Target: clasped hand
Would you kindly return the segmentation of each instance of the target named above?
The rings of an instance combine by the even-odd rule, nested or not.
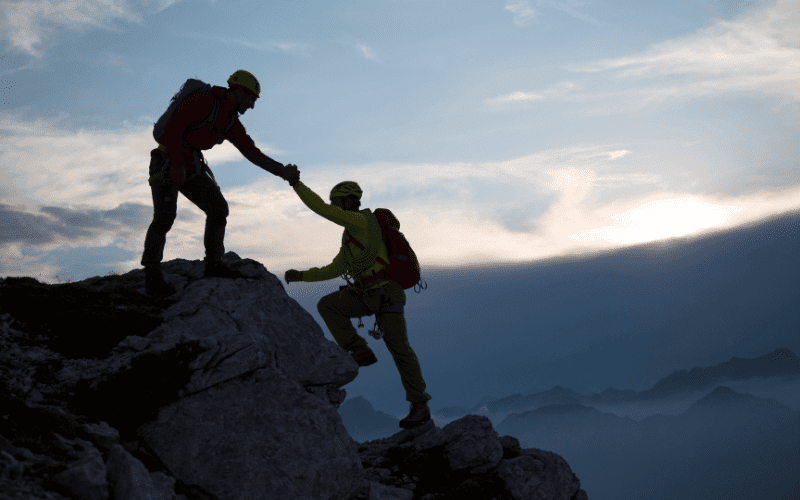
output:
[[[300,175],[297,165],[291,164],[287,164],[284,168],[284,179],[287,180],[292,187],[299,181]]]

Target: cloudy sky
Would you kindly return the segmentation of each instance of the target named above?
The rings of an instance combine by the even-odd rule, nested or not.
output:
[[[147,178],[153,124],[182,83],[191,76],[221,86],[235,69],[251,70],[262,82],[262,97],[241,121],[262,151],[283,163],[298,163],[303,181],[324,197],[339,180],[357,180],[365,190],[363,206],[392,208],[424,266],[443,266],[520,261],[616,247],[735,225],[800,207],[800,181],[796,173],[800,119],[800,2],[727,0],[659,2],[550,0],[278,2],[193,0],[5,0],[0,16],[0,276],[28,275],[52,283],[138,268],[152,207]],[[286,183],[249,163],[227,142],[206,154],[231,208],[225,248],[259,261],[275,273],[327,264],[338,249],[340,229],[307,210]],[[202,259],[203,213],[182,197],[164,258]]]

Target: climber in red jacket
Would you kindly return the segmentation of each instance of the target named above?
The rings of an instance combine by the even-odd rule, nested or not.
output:
[[[243,277],[239,272],[229,268],[222,263],[224,248],[223,242],[228,211],[228,205],[213,177],[202,153],[227,139],[251,162],[277,176],[289,181],[297,176],[297,166],[283,165],[267,156],[258,149],[239,120],[239,116],[253,107],[260,94],[260,84],[250,72],[240,70],[233,73],[228,80],[228,88],[213,86],[210,91],[197,91],[183,98],[165,126],[159,147],[151,151],[150,182],[154,206],[154,217],[147,231],[141,263],[145,268],[145,282],[147,291],[158,296],[169,296],[176,290],[164,280],[161,268],[166,237],[176,217],[178,192],[183,194],[206,214],[204,243],[206,252],[204,275],[231,278]],[[205,125],[197,128],[198,122]]]

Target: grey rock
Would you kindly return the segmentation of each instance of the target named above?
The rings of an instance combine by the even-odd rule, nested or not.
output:
[[[369,500],[412,500],[414,496],[413,492],[406,489],[398,488],[376,483],[370,483]]]
[[[160,498],[159,492],[151,480],[150,474],[143,464],[119,445],[114,445],[109,452],[109,456],[106,465],[109,489],[113,493],[115,500],[151,500]]]
[[[346,398],[346,391],[338,388],[332,384],[328,384],[324,386],[306,386],[305,390],[310,393],[315,395],[327,403],[333,406],[334,409],[338,409],[341,404]]]
[[[106,468],[101,454],[91,443],[78,439],[70,441],[79,449],[79,457],[69,465],[67,469],[53,476],[53,482],[64,487],[64,491],[82,500],[107,500],[109,496]]]
[[[209,492],[223,499],[227,491],[237,489],[262,494],[273,492],[276,498],[305,498],[342,486],[356,486],[363,475],[356,453],[355,442],[350,440],[340,423],[330,419],[330,407],[315,396],[304,391],[296,381],[274,376],[269,379],[263,371],[258,371],[248,380],[229,381],[224,388],[213,388],[184,398],[160,410],[157,421],[146,424],[139,429],[140,434],[172,472],[184,482],[200,485]],[[337,494],[348,493],[340,490]]]
[[[359,451],[365,471],[371,482],[402,489],[413,492],[414,498],[426,499],[467,497],[503,500],[537,500],[552,499],[587,500],[578,480],[566,462],[559,455],[534,449],[523,449],[516,438],[509,436],[499,437],[486,416],[467,415],[439,429],[430,422],[417,428],[401,431],[389,437],[360,444]]]
[[[158,498],[165,500],[176,500],[177,496],[174,490],[175,482],[176,482],[174,478],[161,472],[152,472],[150,475],[152,483],[160,496]]]
[[[119,347],[126,348],[135,351],[140,351],[144,350],[152,344],[152,340],[150,339],[138,336],[128,336],[119,343]]]
[[[580,482],[572,472],[564,459],[553,453],[536,449],[525,449],[520,456],[506,460],[502,460],[497,469],[498,476],[503,479],[509,491],[515,500],[575,500],[581,497],[577,495],[580,491],[585,499],[586,494],[580,490]]]
[[[369,486],[353,440],[347,433],[336,410],[347,394],[340,388],[354,379],[359,369],[349,354],[327,339],[313,317],[286,294],[280,281],[260,264],[228,252],[223,261],[244,274],[246,279],[204,278],[204,262],[179,259],[163,263],[165,277],[178,291],[165,301],[144,297],[144,273],[140,268],[120,276],[94,278],[61,286],[45,285],[28,278],[0,280],[0,296],[34,290],[43,298],[35,306],[0,299],[0,386],[15,402],[7,413],[24,440],[46,443],[39,452],[56,463],[75,460],[77,451],[67,442],[79,436],[107,454],[108,478],[112,491],[138,480],[148,494],[183,496],[278,498],[344,498]],[[129,326],[122,336],[106,325],[118,323],[106,316],[103,325],[87,324],[78,341],[61,326],[70,309],[93,311],[79,319],[84,322],[95,313],[116,315]],[[57,426],[64,440],[48,438],[53,428],[21,428],[31,415]],[[91,352],[81,353],[79,345],[93,346]]]
[[[88,439],[96,446],[104,451],[108,451],[115,444],[119,444],[119,433],[117,429],[112,428],[105,422],[101,422],[97,424],[90,423],[83,426],[83,430]]]
[[[469,468],[474,473],[486,472],[497,465],[503,457],[503,448],[500,442],[499,437],[488,418],[475,415],[468,415],[445,426],[442,432],[444,440],[448,443],[445,449],[445,454],[453,470]]]

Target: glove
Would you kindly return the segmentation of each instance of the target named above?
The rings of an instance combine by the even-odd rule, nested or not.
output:
[[[285,280],[287,284],[294,281],[303,281],[302,278],[302,272],[295,270],[291,269],[285,272]]]
[[[290,186],[294,187],[299,180],[299,176],[300,174],[297,166],[292,164],[287,164],[284,168],[283,178],[289,182]]]

